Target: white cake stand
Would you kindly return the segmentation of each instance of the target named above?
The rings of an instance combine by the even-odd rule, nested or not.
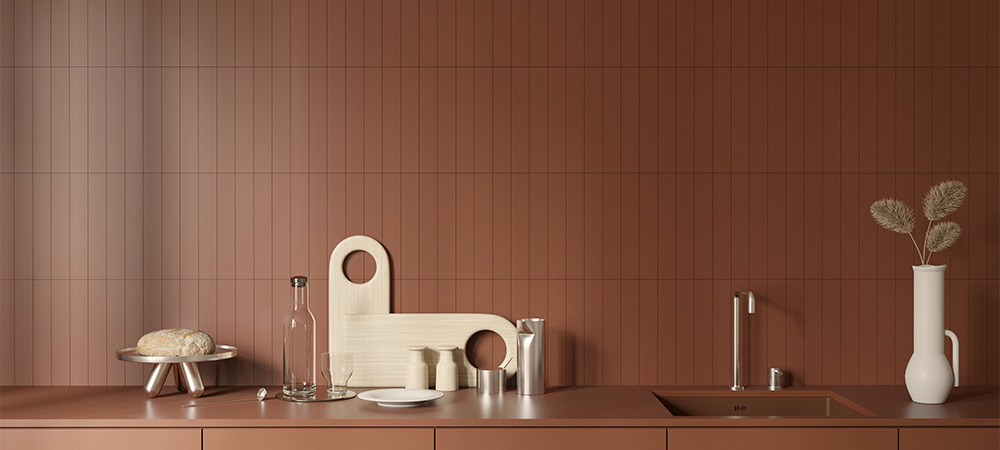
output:
[[[225,345],[216,345],[215,353],[206,355],[169,357],[159,356],[146,356],[139,354],[136,347],[120,349],[116,353],[116,358],[123,361],[156,364],[143,387],[150,399],[158,396],[166,380],[167,375],[173,368],[175,383],[179,391],[188,393],[195,398],[200,397],[204,392],[204,386],[196,363],[201,362],[219,361],[235,357],[238,351],[236,347]]]

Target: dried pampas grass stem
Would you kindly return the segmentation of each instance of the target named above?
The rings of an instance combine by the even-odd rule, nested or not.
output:
[[[924,264],[923,255],[912,234],[915,224],[915,219],[913,210],[907,205],[901,201],[896,199],[889,198],[879,200],[872,204],[870,211],[874,219],[883,227],[891,231],[908,234],[920,254],[922,264]]]
[[[940,220],[953,212],[959,208],[964,200],[967,188],[964,184],[958,181],[951,180],[942,182],[934,186],[928,191],[923,200],[923,209],[925,217],[930,221]]]
[[[928,253],[928,258],[933,253],[943,251],[955,243],[961,234],[961,227],[955,222],[948,221],[939,223],[932,227],[928,232],[925,238],[925,242]]]
[[[910,207],[901,201],[896,199],[889,198],[879,200],[872,204],[870,211],[874,219],[883,227],[891,231],[899,233],[911,233],[915,226],[914,212]]]

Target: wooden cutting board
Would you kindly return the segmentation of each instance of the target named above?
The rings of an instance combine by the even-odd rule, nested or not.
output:
[[[349,386],[382,387],[400,387],[405,385],[405,369],[409,358],[408,345],[428,346],[424,353],[430,384],[434,385],[436,364],[439,358],[438,346],[457,346],[455,360],[458,364],[460,387],[476,387],[476,370],[466,356],[466,346],[472,335],[483,330],[493,331],[504,339],[507,357],[516,355],[517,334],[514,325],[502,316],[487,314],[390,314],[390,274],[388,254],[379,242],[367,236],[358,235],[349,237],[340,242],[331,254],[329,273],[329,347],[331,352],[346,352],[354,354],[354,373],[349,382]],[[356,250],[370,253],[376,262],[376,271],[371,280],[360,285],[347,279],[343,269],[345,258]],[[514,357],[507,367],[507,378],[513,377],[517,369],[517,361]]]

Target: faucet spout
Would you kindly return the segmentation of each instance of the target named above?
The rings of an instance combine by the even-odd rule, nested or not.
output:
[[[737,290],[734,295],[733,304],[733,383],[730,389],[736,391],[745,389],[740,380],[740,365],[741,355],[740,332],[740,295],[745,293]],[[748,299],[748,314],[755,314],[755,299],[752,291],[745,292]]]

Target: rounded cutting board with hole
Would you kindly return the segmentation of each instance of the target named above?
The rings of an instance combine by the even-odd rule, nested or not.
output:
[[[490,314],[408,314],[390,313],[390,270],[388,254],[379,242],[368,236],[359,235],[349,237],[340,242],[331,254],[329,272],[329,347],[332,352],[354,353],[354,373],[349,382],[350,386],[388,387],[405,385],[405,369],[408,359],[407,345],[427,345],[424,356],[432,386],[435,379],[435,370],[439,357],[436,347],[456,346],[459,385],[465,387],[476,387],[476,369],[466,357],[466,344],[473,334],[485,330],[495,332],[504,340],[506,354],[502,359],[516,355],[517,334],[514,325],[505,318]],[[347,279],[343,269],[345,258],[355,251],[364,251],[372,256],[376,264],[375,274],[367,283],[357,284]],[[515,358],[507,367],[507,378],[516,374],[517,366]]]

